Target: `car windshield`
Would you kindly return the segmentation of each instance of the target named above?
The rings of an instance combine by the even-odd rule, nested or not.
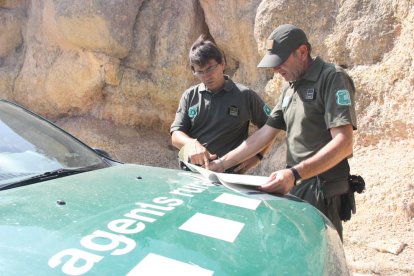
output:
[[[8,184],[26,180],[48,172],[60,170],[72,170],[86,168],[102,168],[107,166],[102,157],[97,154],[90,148],[86,146],[66,133],[45,120],[34,115],[20,107],[14,105],[4,101],[0,101],[0,187]]]

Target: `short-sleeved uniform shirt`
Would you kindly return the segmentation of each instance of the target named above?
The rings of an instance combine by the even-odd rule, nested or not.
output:
[[[203,83],[191,87],[184,92],[181,98],[176,114],[175,119],[170,128],[170,133],[177,131],[181,131],[193,138],[196,138],[201,144],[205,146],[210,153],[222,156],[242,143],[248,136],[249,124],[250,122],[259,127],[263,126],[266,122],[271,110],[255,92],[241,84],[235,83],[227,76],[225,76],[225,84],[222,90],[214,93],[210,92]]]
[[[293,166],[310,157],[332,140],[330,129],[344,125],[351,124],[355,130],[357,127],[354,99],[355,90],[353,82],[346,72],[340,67],[326,63],[319,56],[313,62],[301,80],[296,81],[289,84],[282,94],[276,106],[272,111],[266,124],[272,127],[287,131],[287,166]]]

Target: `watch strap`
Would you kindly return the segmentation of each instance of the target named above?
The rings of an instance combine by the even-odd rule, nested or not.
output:
[[[292,167],[290,169],[294,177],[294,181],[295,179],[294,184],[295,186],[301,184],[301,182],[302,180],[300,175],[296,168]]]

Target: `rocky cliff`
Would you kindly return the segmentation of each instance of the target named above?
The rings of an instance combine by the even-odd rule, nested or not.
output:
[[[362,174],[369,184],[369,191],[358,199],[361,208],[359,220],[380,221],[388,220],[403,224],[405,231],[394,229],[402,244],[413,244],[414,188],[412,181],[414,177],[413,151],[414,117],[411,112],[414,107],[414,3],[410,0],[319,0],[315,1],[293,0],[139,0],[133,1],[99,0],[0,0],[0,97],[15,101],[53,120],[72,117],[86,117],[108,122],[121,129],[127,127],[167,131],[173,119],[179,98],[187,87],[197,82],[190,71],[187,60],[189,46],[202,33],[209,33],[227,56],[227,72],[232,78],[253,88],[272,106],[277,99],[283,81],[267,70],[255,68],[263,53],[266,38],[275,27],[284,23],[291,23],[302,27],[308,35],[313,48],[312,52],[328,61],[344,65],[355,81],[357,92],[358,129],[356,133],[354,157],[352,163],[354,172]],[[257,169],[257,173],[267,174],[283,163],[283,146],[276,146],[265,162]],[[412,264],[404,263],[396,266],[398,271],[410,271]],[[354,259],[354,269],[362,271],[370,270]],[[370,239],[369,233],[357,239]],[[345,237],[345,241],[352,245],[352,239]],[[364,213],[364,207],[374,211]],[[347,230],[352,233],[352,223]],[[366,233],[373,229],[363,228]],[[378,233],[377,239],[384,238]]]
[[[0,6],[0,96],[19,102],[50,118],[89,115],[100,119],[111,120],[118,124],[167,130],[173,118],[179,97],[186,87],[197,82],[188,68],[187,56],[189,47],[196,37],[203,32],[209,33],[226,54],[228,63],[227,71],[234,79],[250,86],[259,93],[272,105],[277,97],[282,81],[278,78],[273,79],[270,71],[255,68],[262,54],[266,38],[277,25],[284,23],[292,23],[302,27],[309,35],[314,55],[321,55],[324,59],[346,66],[356,82],[359,126],[359,142],[365,145],[375,143],[384,138],[405,139],[413,135],[414,117],[409,113],[413,104],[412,93],[414,84],[413,47],[413,3],[409,0],[344,0],[340,1],[256,0],[199,1],[189,0],[132,1],[2,0]]]

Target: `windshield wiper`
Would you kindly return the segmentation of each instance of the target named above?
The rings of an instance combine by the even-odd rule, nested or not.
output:
[[[0,187],[0,190],[4,190],[27,185],[52,179],[58,178],[71,175],[85,172],[97,169],[97,166],[88,166],[88,167],[72,169],[68,169],[62,168],[37,175],[23,180],[11,183],[6,184]]]

